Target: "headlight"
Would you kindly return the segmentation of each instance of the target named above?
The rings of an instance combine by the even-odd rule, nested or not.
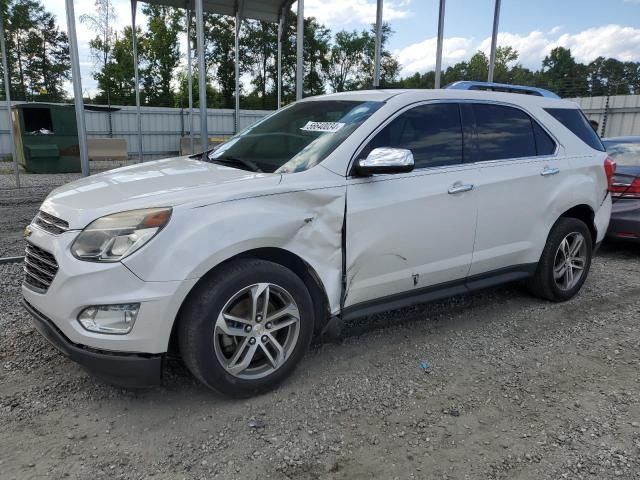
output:
[[[106,262],[116,262],[129,255],[139,249],[158,233],[168,222],[171,216],[172,208],[153,208],[148,209],[128,211],[101,217],[90,224],[81,232],[72,245],[71,250],[73,255],[80,260]]]

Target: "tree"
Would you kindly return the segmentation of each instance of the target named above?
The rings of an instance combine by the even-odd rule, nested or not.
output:
[[[245,22],[244,37],[245,49],[244,53],[246,68],[252,75],[251,84],[254,88],[252,94],[256,97],[256,101],[252,101],[251,103],[264,109],[276,108],[274,92],[277,86],[274,80],[277,75],[276,57],[277,53],[277,26],[272,23],[260,21]]]
[[[121,33],[115,35],[108,62],[100,71],[95,73],[94,76],[98,83],[98,93],[94,99],[95,103],[105,103],[109,104],[109,99],[113,104],[120,105],[130,105],[135,103],[135,86],[134,65],[132,53],[132,31],[131,27],[125,27]],[[138,27],[137,32],[138,47],[140,51],[144,52],[145,46],[140,29]],[[108,88],[110,92],[110,99],[107,98],[107,92]]]
[[[496,58],[494,70],[494,82],[509,82],[510,72],[511,68],[510,64],[512,64],[518,60],[518,53],[512,46],[496,47]]]
[[[340,31],[335,36],[334,43],[330,50],[329,61],[327,68],[327,75],[328,81],[333,91],[340,92],[357,88],[360,84],[364,83],[364,72],[361,68],[364,64],[367,53],[367,44],[369,40],[367,31],[360,33],[354,30],[350,32],[346,31]]]
[[[178,41],[179,34],[182,30],[180,10],[166,6],[145,4],[143,12],[148,18],[147,31],[144,37],[144,48],[143,52],[144,64],[141,70],[143,86],[147,104],[157,106],[173,106],[175,102],[174,93],[171,84],[174,72],[180,61],[180,51]]]
[[[628,87],[631,94],[640,94],[640,62],[624,62],[624,74],[625,82]]]
[[[178,73],[178,89],[175,101],[175,107],[180,108],[188,108],[188,100],[189,96],[188,91],[188,84],[187,71],[183,70]],[[206,87],[207,104],[209,108],[220,105],[220,94],[211,83],[207,80]],[[199,108],[199,75],[196,69],[192,74],[192,89],[193,108]]]
[[[205,42],[206,46],[205,55],[206,73],[214,78],[219,90],[221,102],[219,106],[223,108],[233,108],[234,104],[235,80],[235,20],[227,16],[208,14],[205,17]],[[241,61],[240,66],[240,72],[244,73],[244,67]]]
[[[103,74],[110,70],[107,66],[110,62],[110,57],[115,39],[115,35],[113,27],[116,19],[115,11],[111,0],[95,0],[95,14],[91,15],[85,14],[80,17],[80,21],[89,25],[91,29],[96,32],[96,36],[88,43],[95,60],[94,71],[94,79],[98,80],[99,75],[101,78],[100,86],[101,90],[101,97],[106,100],[107,105],[111,106],[111,92],[112,86],[111,77]]]
[[[604,95],[629,94],[633,88],[629,84],[629,79],[628,74],[630,66],[618,60],[611,58],[598,57],[586,66],[587,72],[587,76],[592,95]]]
[[[398,61],[391,52],[386,49],[389,38],[393,35],[393,31],[388,23],[382,23],[382,30],[380,84],[382,88],[393,83],[395,81],[400,70],[400,65]],[[375,64],[375,41],[376,35],[375,24],[373,24],[370,31],[362,33],[366,40],[365,53],[362,66],[363,70],[366,74],[363,78],[359,88],[371,88],[373,85],[373,80]]]
[[[12,97],[17,100],[37,100],[60,101],[65,99],[64,81],[68,79],[70,66],[68,39],[65,33],[57,28],[54,16],[49,12],[36,0],[17,0],[7,6],[6,17],[7,21],[5,26],[8,57],[8,71],[12,87]]]
[[[542,71],[549,87],[561,96],[574,97],[583,95],[587,92],[587,88],[585,70],[579,67],[572,55],[570,50],[563,47],[555,47],[544,59],[542,63]]]
[[[304,19],[304,35],[303,58],[304,70],[303,89],[305,96],[311,96],[320,95],[325,93],[325,74],[328,63],[327,57],[330,50],[331,33],[329,29],[317,22],[314,17]]]

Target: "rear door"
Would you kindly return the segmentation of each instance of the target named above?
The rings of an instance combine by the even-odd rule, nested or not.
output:
[[[373,148],[390,147],[410,149],[414,155],[415,169],[410,173],[375,175],[368,177],[350,177],[347,186],[346,245],[346,297],[344,305],[348,306],[395,295],[410,296],[426,288],[465,278],[470,268],[476,224],[477,206],[473,186],[479,172],[475,165],[464,162],[465,145],[460,111],[458,103],[429,103],[410,107],[399,113],[376,133],[357,157],[364,158]]]
[[[475,160],[480,169],[476,198],[478,205],[478,224],[472,264],[469,277],[505,269],[522,269],[533,268],[541,255],[550,227],[562,212],[556,212],[556,196],[571,194],[562,190],[563,181],[569,173],[569,164],[559,153],[559,146],[549,133],[525,111],[515,106],[495,103],[474,103],[470,107],[473,113],[475,137]]]

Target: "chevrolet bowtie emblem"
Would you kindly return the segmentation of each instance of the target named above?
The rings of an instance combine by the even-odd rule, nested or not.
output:
[[[24,231],[24,235],[23,233],[24,238],[31,236],[32,232],[32,230],[30,226],[27,226]]]

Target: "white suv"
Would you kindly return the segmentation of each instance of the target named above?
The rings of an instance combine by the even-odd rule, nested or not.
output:
[[[517,280],[526,280],[533,294],[555,302],[574,297],[586,279],[594,249],[606,233],[611,207],[608,184],[616,168],[575,103],[526,94],[446,90],[366,91],[309,98],[274,113],[201,158],[195,156],[162,160],[121,168],[70,183],[50,193],[28,230],[23,297],[39,331],[64,353],[104,380],[129,387],[158,383],[166,354],[178,353],[192,373],[207,386],[230,396],[249,396],[272,388],[285,378],[300,361],[314,334],[335,329],[343,320]]]

